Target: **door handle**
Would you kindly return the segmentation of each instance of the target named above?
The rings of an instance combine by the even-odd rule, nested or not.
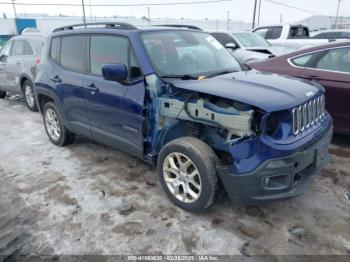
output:
[[[59,83],[62,82],[61,78],[57,75],[53,77],[54,78],[49,79],[55,83]]]
[[[97,88],[96,85],[93,83],[91,83],[87,85],[86,88],[92,93],[98,92],[99,90],[98,86]]]
[[[18,65],[22,65],[24,63],[20,61],[16,61],[17,66]]]

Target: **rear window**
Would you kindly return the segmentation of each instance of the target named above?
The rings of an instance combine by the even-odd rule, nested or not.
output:
[[[228,34],[224,33],[211,33],[212,36],[224,46],[229,43],[233,43],[237,45],[236,41],[233,38],[233,37]]]
[[[65,36],[61,38],[61,45],[60,62],[62,66],[73,71],[77,71],[82,72],[86,70],[86,53],[87,55],[86,46],[86,36],[82,35],[74,35],[72,36]]]
[[[274,27],[270,28],[270,31],[267,37],[267,39],[277,39],[281,37],[282,31],[283,28],[281,27]]]
[[[14,56],[20,56],[24,54],[24,42],[20,40],[16,40],[13,45],[11,55]]]
[[[291,39],[297,39],[308,38],[309,36],[309,31],[307,27],[299,26],[293,26],[292,28],[291,26],[290,32],[288,38]]]

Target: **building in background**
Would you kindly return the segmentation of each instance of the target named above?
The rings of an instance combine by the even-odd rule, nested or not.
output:
[[[192,19],[152,18],[150,24],[146,17],[140,18],[129,16],[127,17],[120,16],[116,17],[86,17],[87,22],[101,22],[114,21],[130,23],[136,26],[144,26],[162,24],[185,24],[198,26],[204,30],[251,30],[251,23],[246,23],[242,21],[213,20],[205,19]],[[35,27],[40,31],[44,33],[50,33],[54,28],[72,24],[78,24],[82,23],[82,18],[77,16],[50,16],[43,14],[19,14],[20,19],[6,19],[4,18],[0,19],[0,35],[9,35],[19,33],[24,29],[23,24],[27,23],[27,27]]]
[[[350,29],[350,17],[341,17],[341,16],[336,19],[336,17],[332,16],[327,16],[315,15],[308,18],[307,18],[296,23],[302,24],[308,26],[311,31],[319,30],[336,29]],[[335,25],[336,21],[337,19],[337,25]]]

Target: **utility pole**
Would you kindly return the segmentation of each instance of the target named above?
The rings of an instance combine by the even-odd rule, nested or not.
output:
[[[17,14],[15,4],[15,0],[12,0],[12,3],[14,11],[15,19],[17,19]]]
[[[258,17],[258,22],[257,23],[259,27],[260,24],[260,20],[261,8],[262,0],[259,0],[259,4]]]
[[[151,24],[150,11],[150,7],[147,7],[148,11],[148,24],[150,25]]]
[[[335,29],[337,29],[337,23],[339,11],[340,5],[341,0],[338,0],[338,4],[336,16],[335,21]]]
[[[227,21],[226,30],[229,30],[230,16],[230,11],[227,11]]]
[[[253,17],[252,29],[256,28],[255,27],[256,12],[257,4],[257,0],[255,0],[254,6]]]
[[[83,18],[83,22],[86,29],[86,20],[85,9],[84,0],[82,0],[82,4]]]

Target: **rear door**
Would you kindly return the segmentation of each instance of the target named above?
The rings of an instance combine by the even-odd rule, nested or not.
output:
[[[24,65],[25,49],[25,42],[22,40],[15,40],[12,47],[10,56],[9,57],[6,64],[7,78],[8,88],[10,91],[18,93],[21,92],[20,85],[19,81],[20,83],[19,77],[21,72]]]
[[[95,139],[137,156],[142,157],[143,153],[143,105],[145,92],[145,88],[143,79],[131,45],[127,37],[113,34],[91,34],[89,44],[89,74],[84,77],[84,86],[87,90],[86,95],[87,110],[90,123],[92,127],[92,134]],[[128,66],[129,74],[129,85],[123,85],[114,81],[106,81],[102,75],[102,68],[103,64],[114,64],[121,63]]]
[[[86,89],[83,84],[83,78],[87,70],[87,43],[88,35],[84,34],[76,34],[72,35],[65,35],[61,37],[53,38],[51,45],[51,60],[54,64],[49,73],[50,74],[49,78],[51,83],[59,97],[61,104],[61,108],[63,112],[66,123],[69,125],[69,129],[76,133],[86,136],[91,136],[90,127],[91,127],[87,117],[85,97]]]
[[[310,80],[315,80],[325,87],[326,91],[326,104],[328,111],[333,115],[335,129],[342,132],[346,130],[350,134],[350,108],[349,104],[350,100],[350,47],[343,47],[329,50],[322,53],[314,63],[301,71],[300,76]]]

